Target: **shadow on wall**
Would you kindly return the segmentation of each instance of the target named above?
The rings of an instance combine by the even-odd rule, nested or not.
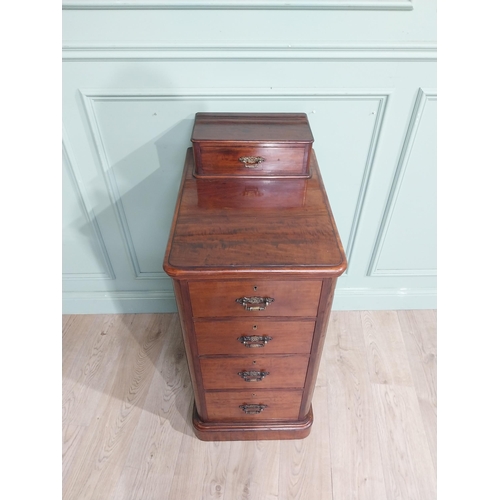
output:
[[[162,292],[172,292],[172,283],[162,268],[162,264],[178,193],[187,147],[191,146],[190,137],[194,119],[194,112],[192,118],[180,120],[176,125],[148,140],[123,156],[122,151],[126,150],[127,138],[109,137],[107,124],[92,128],[97,146],[98,161],[103,173],[84,185],[88,207],[68,215],[63,240],[64,267],[67,289],[81,290],[82,278],[86,279],[85,285],[90,292],[120,292],[111,309],[119,312],[130,312],[126,307],[127,294],[131,297],[137,297],[137,293],[147,292],[154,297],[161,297]],[[93,274],[85,272],[85,266],[93,270]]]

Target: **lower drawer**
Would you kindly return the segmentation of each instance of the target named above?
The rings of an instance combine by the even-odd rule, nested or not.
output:
[[[204,389],[246,389],[250,386],[260,389],[265,388],[273,389],[278,388],[304,388],[305,378],[309,360],[308,355],[295,355],[273,356],[256,356],[201,358],[200,362]]]
[[[302,396],[302,390],[272,391],[249,391],[209,392],[205,393],[208,420],[227,421],[297,420],[298,418]]]

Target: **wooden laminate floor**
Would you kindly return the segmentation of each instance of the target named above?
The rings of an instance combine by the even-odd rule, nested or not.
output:
[[[332,313],[313,401],[315,419],[310,436],[304,440],[247,442],[202,442],[195,438],[190,424],[192,393],[182,342],[178,316],[174,314],[73,315],[63,317],[63,500],[101,499],[106,500],[199,500],[210,499],[237,500],[294,499],[317,500],[431,500],[436,498],[436,311],[414,311],[353,311]]]

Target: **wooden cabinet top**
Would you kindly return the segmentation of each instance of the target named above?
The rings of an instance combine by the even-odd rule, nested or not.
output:
[[[311,159],[311,177],[307,179],[202,179],[193,177],[194,163],[192,149],[188,148],[184,172],[168,244],[163,265],[164,269],[170,276],[181,279],[188,278],[250,277],[258,273],[297,275],[339,276],[345,271],[347,264],[343,248],[327,198],[314,153]]]
[[[201,112],[196,114],[194,127],[191,138],[193,143],[206,141],[227,143],[234,142],[248,143],[256,142],[260,144],[281,143],[312,143],[314,139],[305,113],[205,113]]]

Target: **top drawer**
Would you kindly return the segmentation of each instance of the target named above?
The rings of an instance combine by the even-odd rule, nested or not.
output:
[[[196,177],[293,177],[306,178],[310,176],[309,165],[313,139],[306,113],[197,113],[191,139],[193,146]]]
[[[298,177],[302,178],[309,177],[309,165],[310,145],[297,145],[284,147],[280,145],[273,146],[265,145],[250,145],[246,143],[238,143],[229,147],[227,143],[194,145],[195,177],[230,177],[234,176],[241,177]]]
[[[240,281],[197,281],[189,282],[189,290],[193,314],[194,317],[248,317],[271,316],[316,317],[322,285],[322,280],[273,281],[251,280],[242,280]]]

